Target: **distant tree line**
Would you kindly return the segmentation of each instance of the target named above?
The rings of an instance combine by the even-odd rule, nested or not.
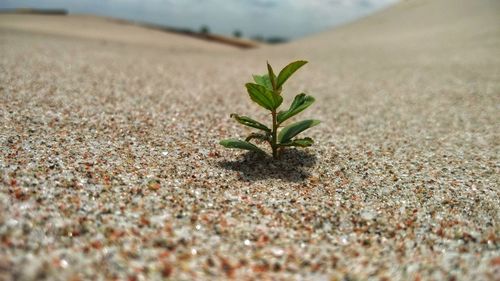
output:
[[[190,29],[186,28],[162,28],[162,29],[174,31],[186,34],[196,35],[197,34],[205,37],[211,35],[210,27],[207,25],[202,25],[198,31],[194,31]],[[252,39],[250,40],[271,44],[277,44],[289,42],[288,38],[276,36],[264,37],[261,35],[256,35],[249,38]],[[243,33],[240,29],[233,30],[233,37],[238,38],[243,38]]]
[[[16,8],[12,9],[0,9],[0,13],[4,13],[25,14],[32,14],[51,15],[67,15],[68,11],[64,9],[47,9],[27,8]]]
[[[258,42],[262,42],[270,44],[278,44],[288,42],[288,39],[283,37],[275,36],[268,37],[266,38],[261,35],[256,35],[250,38],[251,39]],[[206,25],[202,25],[199,32],[202,35],[209,35],[210,33],[210,28]],[[237,29],[233,31],[233,36],[236,38],[242,38],[243,34],[241,30]]]
[[[287,38],[275,36],[268,37],[266,38],[260,35],[256,35],[251,38],[252,40],[260,42],[264,42],[270,44],[276,44],[285,43],[289,41]]]

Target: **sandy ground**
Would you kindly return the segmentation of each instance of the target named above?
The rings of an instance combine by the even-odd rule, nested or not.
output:
[[[155,32],[109,22],[98,22],[100,36],[87,36],[59,24],[53,17],[0,15],[0,280],[153,280],[169,277],[173,280],[498,280],[500,276],[500,193],[499,184],[500,110],[500,2],[484,0],[406,1],[367,19],[286,45],[244,51],[193,39]],[[302,90],[316,97],[317,103],[298,118],[319,118],[323,123],[304,134],[317,140],[311,149],[289,150],[279,162],[223,148],[217,142],[224,138],[245,136],[249,131],[228,118],[233,111],[263,120],[270,118],[247,98],[243,85],[255,73],[264,72],[266,59],[278,68],[294,58],[311,61],[290,82],[284,93],[287,103]],[[57,28],[28,28],[26,22],[52,22]],[[89,19],[64,19],[85,25]]]

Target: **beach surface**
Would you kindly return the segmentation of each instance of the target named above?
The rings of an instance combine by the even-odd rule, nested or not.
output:
[[[290,43],[247,50],[89,16],[0,15],[0,280],[225,280],[500,280],[500,269],[500,1],[486,0],[407,0],[364,19]],[[288,149],[278,161],[241,151],[224,149],[217,143],[224,138],[244,138],[251,131],[230,119],[229,113],[239,113],[267,123],[270,116],[249,99],[244,86],[254,74],[265,73],[267,60],[277,69],[298,58],[310,61],[286,83],[284,108],[302,91],[316,97],[316,103],[293,120],[313,118],[323,122],[302,134],[316,140],[310,149]]]

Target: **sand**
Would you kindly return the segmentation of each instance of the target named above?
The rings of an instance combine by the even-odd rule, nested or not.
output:
[[[0,279],[9,280],[158,280],[166,277],[177,280],[498,280],[500,276],[500,191],[499,186],[500,22],[498,1],[435,0],[403,2],[363,20],[288,44],[251,50],[240,50],[191,38],[91,18],[17,15],[0,15]],[[316,97],[317,103],[295,119],[318,118],[322,124],[302,134],[317,141],[310,149],[288,150],[279,162],[219,146],[219,139],[244,136],[250,132],[229,118],[231,112],[249,115],[264,122],[270,117],[248,99],[243,85],[255,73],[264,72],[267,59],[278,69],[293,59],[307,59],[310,63],[298,72],[284,90],[286,104],[302,90]],[[87,32],[74,28],[92,23]],[[100,34],[90,36],[97,25]],[[75,23],[62,26],[61,20]]]

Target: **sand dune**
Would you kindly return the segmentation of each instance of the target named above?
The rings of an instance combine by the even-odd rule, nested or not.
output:
[[[440,0],[422,0],[420,1],[403,1],[381,12],[344,26],[303,39],[291,45],[304,48],[312,45],[323,49],[327,46],[336,46],[380,47],[384,49],[395,50],[422,51],[426,49],[441,49],[460,46],[460,49],[467,49],[462,44],[481,46],[498,44],[499,26],[498,12],[500,8],[500,2],[488,0],[473,1],[463,0],[452,1]]]
[[[156,47],[160,47],[166,50],[182,51],[189,52],[207,50],[212,50],[229,51],[234,48],[225,45],[201,40],[178,34],[171,33],[167,33],[157,30],[148,29],[125,21],[121,21],[94,16],[82,15],[58,16],[23,14],[5,14],[0,16],[0,28],[7,30],[12,30],[51,35],[65,36],[71,38],[88,39],[127,44],[138,44],[143,46]]]
[[[500,248],[499,169],[500,39],[499,2],[490,0],[408,0],[357,22],[282,46],[246,51],[87,17],[55,18],[38,16],[0,15],[0,280],[70,279],[93,280],[100,279],[201,280],[498,280]],[[243,85],[255,73],[264,72],[266,59],[278,68],[293,59],[305,59],[311,62],[292,79],[284,92],[286,103],[302,90],[315,96],[318,102],[298,118],[319,118],[323,123],[303,135],[317,140],[312,148],[288,151],[279,162],[221,148],[219,139],[244,136],[250,132],[228,118],[232,111],[266,121],[269,116],[248,100]]]

